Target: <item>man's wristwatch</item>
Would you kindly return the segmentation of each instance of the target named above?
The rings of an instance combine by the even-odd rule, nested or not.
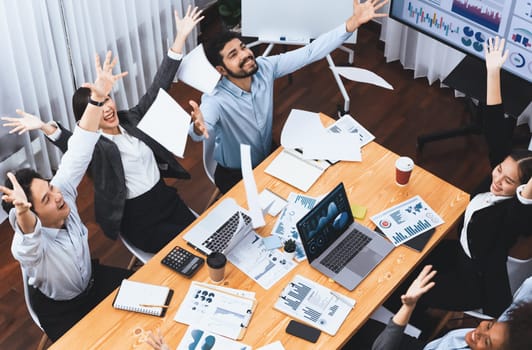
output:
[[[95,106],[100,107],[104,105],[106,101],[104,98],[104,100],[100,102],[101,101],[97,101],[93,100],[90,96],[89,99],[89,103]]]

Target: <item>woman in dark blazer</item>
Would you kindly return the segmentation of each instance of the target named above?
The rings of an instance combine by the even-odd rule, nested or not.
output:
[[[151,85],[138,104],[129,110],[117,111],[114,101],[109,97],[104,102],[100,128],[102,135],[95,147],[90,168],[95,190],[95,218],[108,238],[115,239],[121,234],[137,247],[145,251],[154,253],[158,251],[192,222],[196,218],[174,189],[164,184],[163,177],[189,179],[190,175],[176,160],[174,156],[157,142],[136,127],[152,104],[161,88],[168,91],[179,66],[186,38],[201,19],[201,11],[189,7],[186,14],[182,19],[175,13],[177,34],[173,44],[164,58]],[[3,118],[10,122],[4,125],[15,127],[11,132],[22,132],[39,128],[64,152],[67,148],[67,142],[72,133],[61,126],[54,123],[45,124],[37,118],[21,111],[17,111],[23,118]],[[82,87],[75,92],[72,101],[75,116],[78,121],[87,105],[94,102],[90,100],[90,89]]]
[[[492,173],[473,195],[464,215],[464,221],[459,240],[444,240],[420,265],[432,264],[438,273],[434,279],[436,285],[420,299],[419,305],[461,311],[482,308],[484,313],[494,317],[499,316],[510,304],[512,300],[506,265],[509,250],[516,242],[519,237],[532,235],[532,152],[525,150],[511,151],[511,139],[515,121],[511,118],[505,118],[500,88],[500,69],[507,57],[507,52],[503,54],[504,40],[497,38],[488,41],[485,47],[487,74],[487,94],[486,105],[483,109],[485,136],[488,144],[490,161],[493,168]],[[412,280],[408,279],[392,298],[402,294]]]

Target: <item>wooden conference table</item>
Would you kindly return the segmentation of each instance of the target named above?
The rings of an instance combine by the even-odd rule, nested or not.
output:
[[[402,188],[394,183],[394,165],[397,155],[373,141],[362,149],[363,162],[340,162],[328,169],[306,194],[312,196],[318,196],[327,193],[341,181],[344,183],[350,202],[367,207],[367,214],[361,222],[371,228],[375,227],[369,217],[416,195],[420,195],[446,222],[439,226],[424,250],[420,253],[403,246],[394,249],[359,286],[350,292],[312,268],[305,260],[271,288],[265,290],[231,264],[227,266],[223,286],[254,291],[258,304],[242,342],[255,348],[280,340],[286,349],[340,349],[417,264],[445,235],[455,224],[464,211],[469,201],[468,194],[419,167],[414,168],[409,184]],[[151,349],[143,340],[149,332],[160,328],[171,350],[176,348],[188,327],[173,320],[179,306],[189,288],[190,280],[161,265],[160,261],[176,244],[190,249],[182,238],[183,233],[172,241],[132,276],[132,280],[169,286],[174,289],[174,295],[164,318],[113,309],[112,304],[116,291],[110,295],[49,349]],[[287,334],[284,330],[291,318],[272,308],[281,291],[297,273],[355,299],[357,304],[334,337],[322,332],[318,342],[314,344]],[[281,150],[278,149],[254,170],[258,191],[268,188],[286,198],[290,193],[298,190],[264,173],[264,169]],[[247,208],[244,186],[241,182],[222,198],[233,197],[242,207]],[[256,230],[260,235],[269,236],[277,218],[266,215],[266,227]],[[207,267],[202,267],[192,279],[209,283]],[[210,210],[197,219],[201,220]]]

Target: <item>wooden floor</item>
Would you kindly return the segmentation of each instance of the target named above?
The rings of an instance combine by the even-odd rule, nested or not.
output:
[[[454,99],[452,90],[439,88],[439,82],[429,86],[425,78],[413,79],[413,72],[404,70],[398,62],[386,63],[383,54],[383,44],[377,40],[379,28],[375,24],[359,29],[358,42],[355,47],[355,66],[368,69],[378,74],[395,87],[390,91],[370,85],[346,82],[345,86],[351,99],[350,113],[376,136],[376,141],[399,154],[412,157],[417,164],[455,185],[467,191],[471,190],[489,171],[485,145],[481,136],[471,136],[436,142],[426,145],[422,154],[416,154],[416,135],[462,125],[470,118],[463,99]],[[4,222],[0,228],[0,349],[34,349],[42,333],[30,318],[25,306],[19,265],[12,257],[10,247],[13,233],[8,223]],[[291,109],[295,108],[335,115],[338,104],[343,105],[343,100],[324,59],[293,74],[291,84],[288,77],[277,80],[275,88],[275,109],[274,136],[278,142],[281,128]],[[80,186],[78,199],[79,211],[90,232],[90,244],[93,257],[98,258],[105,264],[126,267],[131,256],[119,241],[112,241],[105,238],[94,220],[92,184],[86,177]],[[191,173],[193,180],[173,182],[188,205],[200,213],[214,188],[204,173],[201,155],[201,145],[189,140],[183,165]],[[172,94],[182,106],[186,106],[189,99],[199,100],[200,94],[182,84],[172,86]],[[347,57],[342,51],[335,51],[332,56],[337,65],[347,65]],[[528,136],[526,128],[517,131]]]

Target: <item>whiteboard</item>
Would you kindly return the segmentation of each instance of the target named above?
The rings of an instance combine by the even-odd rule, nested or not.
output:
[[[242,36],[258,37],[260,41],[273,42],[285,41],[305,43],[345,22],[348,17],[353,14],[353,5],[352,0],[242,0]],[[356,31],[346,42],[356,43]]]

